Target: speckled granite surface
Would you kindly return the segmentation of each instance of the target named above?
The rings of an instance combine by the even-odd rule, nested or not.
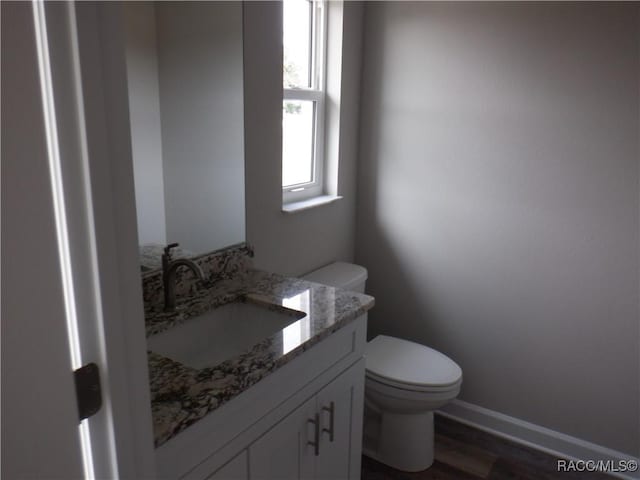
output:
[[[297,322],[295,339],[285,337],[282,330],[258,343],[245,352],[218,365],[197,370],[150,351],[148,355],[155,445],[159,446],[296,357],[309,348],[369,310],[374,304],[373,297],[247,268],[230,279],[221,281],[209,290],[199,289],[192,285],[177,298],[178,311],[167,315],[158,304],[145,309],[148,336],[172,327],[217,306],[233,301],[246,301],[287,308],[304,312],[305,316],[298,320],[292,317],[292,322]]]
[[[191,316],[198,315],[214,306],[231,301],[241,293],[244,282],[244,278],[252,265],[253,249],[244,242],[230,247],[190,258],[200,266],[207,277],[219,281],[213,285],[209,291],[203,289],[190,270],[181,268],[176,271],[176,281],[175,290],[177,300],[178,314],[173,313],[168,315],[163,312],[163,305],[164,299],[162,277],[162,271],[158,269],[142,273],[143,295],[147,336],[159,332],[176,324]]]

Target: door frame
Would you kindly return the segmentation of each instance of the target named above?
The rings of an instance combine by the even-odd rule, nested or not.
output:
[[[86,134],[86,147],[93,212],[93,226],[89,230],[93,235],[102,312],[103,355],[108,367],[108,389],[112,407],[113,448],[120,478],[155,478],[155,453],[153,436],[141,278],[140,273],[127,83],[122,8],[118,2],[78,2],[72,4],[76,21],[77,48],[85,130]]]

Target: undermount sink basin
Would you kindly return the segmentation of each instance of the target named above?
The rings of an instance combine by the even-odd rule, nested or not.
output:
[[[196,369],[214,366],[246,351],[256,344],[305,316],[305,313],[285,308],[273,309],[250,302],[234,302],[219,307],[197,317],[191,318],[182,324],[147,338],[147,349]]]

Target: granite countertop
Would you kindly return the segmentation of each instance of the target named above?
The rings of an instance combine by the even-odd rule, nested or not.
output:
[[[256,270],[249,270],[241,279],[222,282],[212,289],[195,289],[183,298],[178,298],[178,310],[172,314],[163,313],[160,308],[146,310],[147,336],[158,333],[223,304],[234,301],[250,301],[304,312],[307,316],[291,322],[304,322],[299,331],[308,332],[292,342],[288,337],[284,342],[282,330],[260,342],[246,352],[212,367],[197,370],[151,351],[148,352],[149,373],[155,446],[159,446],[296,357],[320,341],[360,316],[373,307],[374,299],[366,295]]]

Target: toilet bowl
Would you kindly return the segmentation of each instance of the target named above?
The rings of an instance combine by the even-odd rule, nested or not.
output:
[[[365,352],[366,369],[365,390],[365,412],[363,453],[368,456],[399,470],[413,472],[424,470],[433,464],[434,437],[433,426],[433,411],[451,401],[458,395],[462,381],[462,371],[458,365],[440,352],[420,344],[397,338],[381,335],[376,337],[367,344]]]
[[[420,471],[432,466],[434,454],[433,411],[454,399],[459,393],[462,381],[462,370],[455,362],[436,350],[414,342],[380,334],[367,343],[365,350],[366,373],[363,454],[399,470],[410,472]],[[363,293],[367,275],[367,270],[360,266],[341,262],[337,262],[312,272],[302,278],[320,283]]]

